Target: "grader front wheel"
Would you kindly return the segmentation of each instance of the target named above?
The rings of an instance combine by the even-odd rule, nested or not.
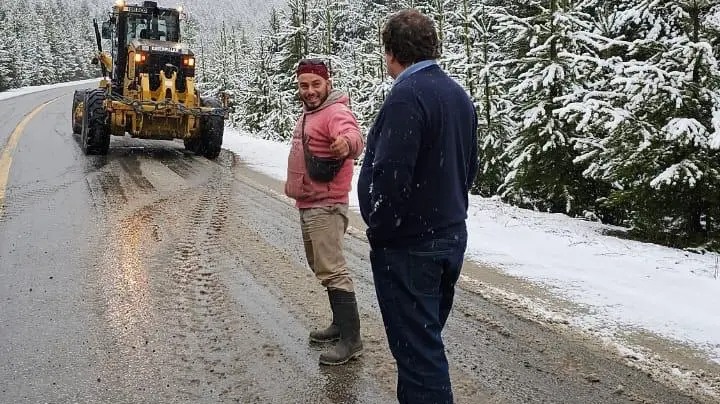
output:
[[[95,154],[106,155],[108,152],[110,141],[110,137],[109,114],[105,107],[104,102],[106,98],[105,90],[101,89],[93,89],[85,93],[81,135],[82,150],[86,155]]]

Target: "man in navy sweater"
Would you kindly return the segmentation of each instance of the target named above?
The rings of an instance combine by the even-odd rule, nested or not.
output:
[[[390,347],[398,367],[397,397],[401,404],[453,403],[448,364],[441,335],[453,302],[455,284],[459,277],[467,242],[466,224],[469,190],[477,170],[477,120],[474,105],[464,90],[434,62],[439,56],[439,41],[432,20],[416,10],[403,10],[389,17],[382,34],[387,67],[395,82],[368,135],[366,153],[359,178],[358,193],[362,216],[368,226],[367,234],[371,249],[370,256],[376,291]]]

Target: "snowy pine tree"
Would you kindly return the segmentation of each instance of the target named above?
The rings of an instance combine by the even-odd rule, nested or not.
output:
[[[592,75],[600,61],[582,33],[590,29],[589,16],[583,13],[580,5],[564,0],[530,1],[525,11],[529,17],[517,17],[506,13],[497,15],[501,31],[512,38],[517,57],[506,61],[506,65],[514,65],[509,77],[517,82],[510,90],[510,97],[516,103],[511,113],[519,128],[506,153],[510,161],[509,172],[502,187],[504,198],[517,204],[551,212],[561,212],[576,215],[593,208],[599,195],[599,184],[583,175],[587,164],[576,160],[579,155],[575,145],[583,141],[583,133],[578,130],[577,123],[558,114],[561,107],[577,92],[584,92],[587,85],[592,82]]]
[[[336,63],[335,75],[342,79],[338,83],[343,90],[348,91],[351,97],[352,108],[358,119],[359,124],[363,133],[367,133],[390,87],[390,81],[386,70],[384,54],[381,39],[381,32],[388,9],[383,5],[371,1],[359,2],[356,7],[348,9],[347,26],[344,31],[355,37],[345,49],[344,53],[337,56],[337,59],[344,60],[344,63]],[[359,19],[363,19],[369,22],[362,25],[354,24]]]
[[[508,86],[505,78],[508,72],[508,68],[499,62],[503,59],[503,49],[499,44],[507,42],[505,38],[496,33],[497,21],[492,15],[498,13],[500,9],[481,4],[473,7],[469,0],[463,0],[462,17],[462,30],[459,36],[463,44],[463,63],[457,66],[463,70],[456,73],[475,101],[478,115],[478,131],[479,169],[472,191],[484,196],[492,196],[496,194],[507,173],[508,162],[505,154],[511,134],[515,132],[515,126],[509,115],[513,105],[507,97]]]
[[[601,156],[605,175],[616,186],[608,204],[626,211],[629,216],[628,225],[632,226],[635,233],[643,238],[673,245],[700,245],[717,236],[720,217],[720,155],[713,145],[711,136],[719,130],[720,74],[711,41],[717,39],[704,28],[704,16],[715,2],[690,0],[664,2],[642,1],[635,7],[620,12],[637,17],[633,20],[638,27],[646,27],[647,33],[632,42],[632,54],[639,55],[639,60],[626,60],[612,83],[614,92],[623,95],[629,117],[614,129]]]
[[[5,88],[54,83],[71,80],[93,77],[97,75],[97,68],[89,63],[94,50],[94,38],[90,30],[92,19],[101,16],[101,7],[96,5],[92,7],[84,0],[76,2],[71,0],[20,0],[13,2],[0,2],[0,90]]]
[[[0,3],[0,92],[12,87],[15,76],[15,58],[13,54],[15,38],[10,30],[11,22],[9,14],[9,10],[4,3]]]

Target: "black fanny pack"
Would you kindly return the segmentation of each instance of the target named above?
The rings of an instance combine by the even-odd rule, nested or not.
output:
[[[326,183],[332,181],[339,172],[345,161],[345,159],[339,159],[328,157],[318,157],[313,155],[310,151],[308,145],[309,140],[305,132],[305,116],[303,116],[302,127],[302,139],[304,152],[304,156],[306,167],[308,174],[313,181]]]

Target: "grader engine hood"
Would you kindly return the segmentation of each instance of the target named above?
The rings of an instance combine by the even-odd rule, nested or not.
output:
[[[148,74],[150,82],[150,90],[154,91],[161,85],[161,71],[164,71],[166,76],[169,77],[175,72],[177,73],[175,84],[177,91],[184,92],[186,87],[185,78],[195,76],[195,62],[194,55],[185,44],[157,40],[141,39],[137,39],[132,41],[130,45],[137,55],[135,60],[136,72],[139,74]]]

